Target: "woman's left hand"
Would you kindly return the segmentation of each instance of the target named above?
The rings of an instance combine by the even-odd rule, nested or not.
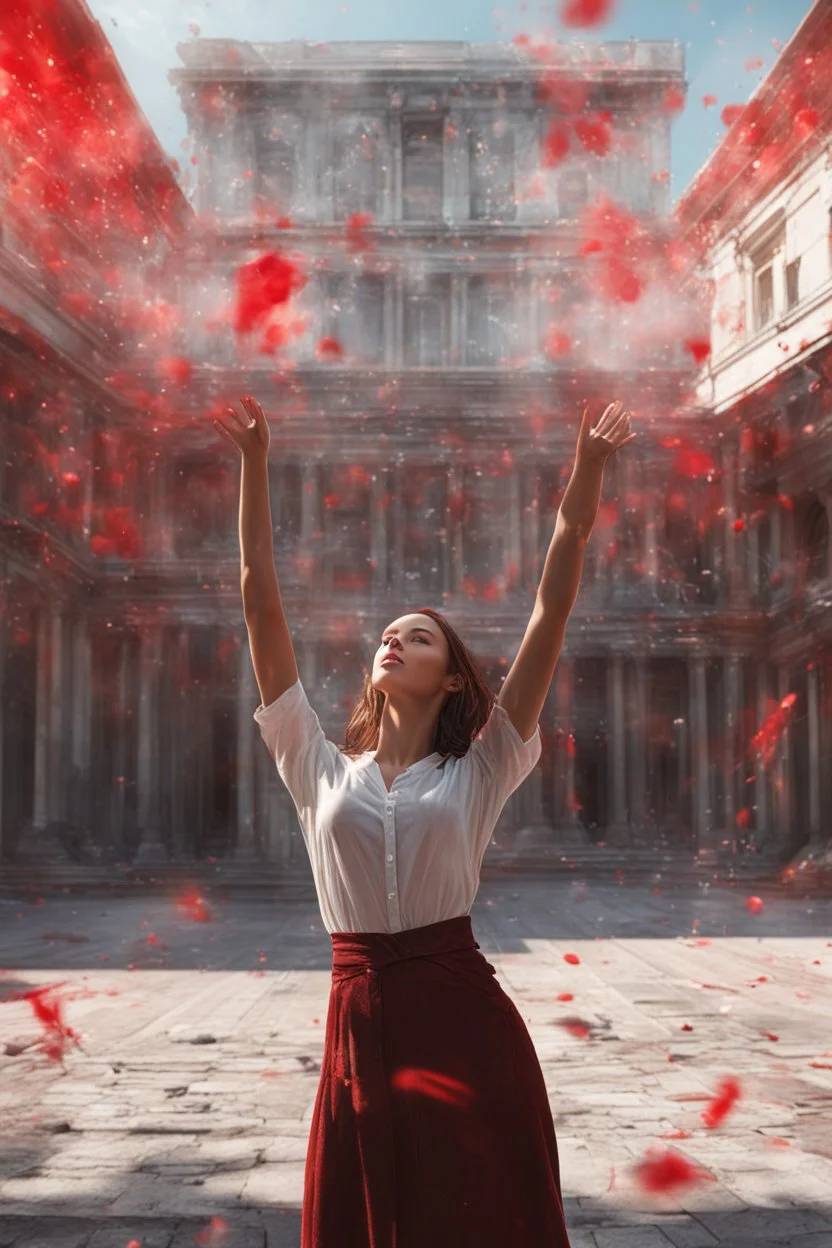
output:
[[[578,440],[577,459],[586,462],[603,463],[622,446],[636,437],[636,433],[630,431],[630,412],[625,410],[621,401],[615,401],[606,408],[595,428],[590,428],[589,408],[584,409]]]

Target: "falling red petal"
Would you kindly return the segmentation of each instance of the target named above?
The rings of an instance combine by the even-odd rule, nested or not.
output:
[[[261,327],[272,310],[277,306],[285,304],[292,295],[304,287],[306,279],[295,264],[278,251],[272,251],[237,269],[235,276],[236,295],[233,322],[235,331],[239,334],[248,334]]]
[[[336,337],[322,337],[317,344],[316,350],[319,358],[342,358],[344,354],[344,347]]]
[[[684,109],[686,99],[685,93],[676,87],[669,87],[662,98],[662,110],[669,113],[676,113]]]
[[[600,25],[610,20],[614,9],[614,0],[563,0],[559,14],[560,21],[564,26],[574,28],[586,28]]]
[[[738,121],[745,111],[745,106],[740,104],[725,105],[721,113],[721,120],[726,127],[731,127]]]
[[[666,1192],[714,1177],[675,1151],[668,1150],[663,1153],[652,1152],[634,1167],[636,1180],[644,1190],[655,1193]]]
[[[746,900],[746,906],[749,911],[754,914],[758,914],[763,910],[764,906],[762,899],[757,896],[749,896]]]
[[[569,133],[566,125],[559,121],[554,121],[544,139],[542,146],[541,164],[545,168],[551,168],[556,166],[564,160],[570,149],[570,142]]]
[[[701,1112],[700,1116],[707,1127],[712,1128],[719,1126],[732,1110],[741,1095],[741,1090],[739,1082],[734,1076],[728,1076],[720,1082],[718,1093],[705,1109]]]
[[[580,959],[578,955],[574,953],[570,952],[563,955],[563,960],[568,963],[572,965],[580,965]]]
[[[701,365],[711,354],[711,347],[710,340],[705,338],[689,338],[684,341],[684,346],[693,358],[697,365]]]
[[[612,135],[610,125],[599,117],[578,117],[573,122],[574,132],[584,149],[598,156],[603,156],[608,153],[611,145]]]

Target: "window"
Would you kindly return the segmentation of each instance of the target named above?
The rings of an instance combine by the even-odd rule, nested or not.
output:
[[[476,365],[497,364],[504,360],[513,347],[514,325],[513,291],[509,281],[500,281],[492,277],[470,277],[468,288],[467,363]]]
[[[333,147],[334,216],[336,220],[345,220],[357,212],[375,217],[380,214],[383,190],[383,123],[376,118],[345,121],[335,137]]]
[[[406,293],[404,305],[404,364],[411,367],[441,366],[447,362],[450,334],[450,292],[449,279],[444,276],[435,276],[426,280],[421,286],[413,288]]]
[[[380,364],[384,358],[384,279],[376,275],[351,275],[339,274],[330,279],[329,287],[331,302],[327,333],[341,341],[347,360],[362,363]]]
[[[799,257],[786,266],[786,295],[787,307],[789,310],[793,308],[798,304],[800,299],[799,286],[800,258]]]
[[[559,216],[570,220],[577,219],[589,201],[589,189],[587,173],[581,169],[573,169],[564,172],[559,179],[557,187],[558,209]]]
[[[444,122],[440,117],[421,120],[411,119],[403,121],[402,143],[403,149],[403,171],[402,212],[404,220],[441,220],[443,203],[443,144]]]
[[[257,132],[255,141],[257,170],[256,183],[257,208],[262,212],[271,212],[277,215],[289,215],[295,197],[295,150],[292,144],[284,140],[277,126]]]
[[[763,267],[754,269],[754,302],[755,328],[761,331],[774,317],[773,264],[770,262]]]
[[[472,219],[510,221],[516,217],[515,184],[515,134],[504,120],[472,126],[469,137],[470,177],[470,215]]]

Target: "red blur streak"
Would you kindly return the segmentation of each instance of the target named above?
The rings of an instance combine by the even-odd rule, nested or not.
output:
[[[674,463],[674,471],[677,475],[691,479],[704,477],[716,470],[715,462],[707,452],[699,450],[693,447],[688,447],[678,450]]]
[[[570,952],[563,955],[563,960],[568,963],[572,965],[580,965],[580,959],[578,955]]]
[[[278,251],[272,251],[237,269],[235,276],[235,302],[233,323],[236,334],[248,334],[262,327],[274,309],[287,303],[293,294],[303,289],[306,283],[306,277],[290,259]]]
[[[23,996],[31,1005],[36,1018],[42,1025],[43,1036],[37,1047],[52,1061],[62,1062],[67,1050],[72,1046],[81,1049],[80,1036],[63,1019],[63,1003],[59,997],[48,994],[54,994],[59,986],[54,985],[28,991]]]
[[[213,917],[211,911],[204,899],[199,894],[185,894],[177,900],[176,905],[179,912],[184,916],[192,919],[197,922],[213,922]]]
[[[574,1000],[574,994],[567,992],[558,994],[556,1000],[566,1002]]]
[[[438,1072],[417,1068],[403,1068],[393,1074],[391,1080],[392,1085],[399,1090],[418,1093],[430,1097],[434,1100],[457,1108],[468,1109],[474,1104],[474,1094],[469,1086],[456,1079]]]
[[[762,757],[764,766],[769,766],[773,758],[779,741],[786,727],[797,699],[797,695],[793,693],[786,695],[765,720],[762,726],[751,740],[751,747],[754,753]]]
[[[716,106],[718,99],[716,95],[710,94],[705,94],[702,98],[702,105],[707,108]]]
[[[560,23],[569,28],[585,28],[598,26],[607,22],[612,18],[616,0],[563,0],[559,13]]]
[[[584,1020],[577,1016],[572,1016],[567,1018],[555,1020],[557,1025],[565,1029],[573,1036],[578,1039],[586,1039],[590,1036],[591,1025]]]
[[[668,1150],[662,1153],[652,1151],[634,1167],[634,1174],[637,1181],[645,1191],[656,1193],[665,1192],[704,1181],[714,1180],[714,1176],[674,1151]]]
[[[728,1076],[720,1082],[718,1093],[700,1115],[707,1128],[714,1128],[720,1125],[733,1109],[742,1094],[739,1082],[734,1076]]]

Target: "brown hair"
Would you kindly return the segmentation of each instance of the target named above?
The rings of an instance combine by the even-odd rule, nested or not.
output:
[[[446,638],[449,649],[448,674],[462,676],[462,688],[448,694],[440,712],[433,744],[434,752],[461,757],[466,754],[473,739],[487,721],[497,697],[486,684],[475,657],[448,622],[431,607],[418,608],[416,613],[426,615],[438,624]],[[372,673],[368,672],[365,677],[363,693],[346,726],[343,744],[339,747],[345,755],[352,757],[377,748],[385,694],[372,687]]]

